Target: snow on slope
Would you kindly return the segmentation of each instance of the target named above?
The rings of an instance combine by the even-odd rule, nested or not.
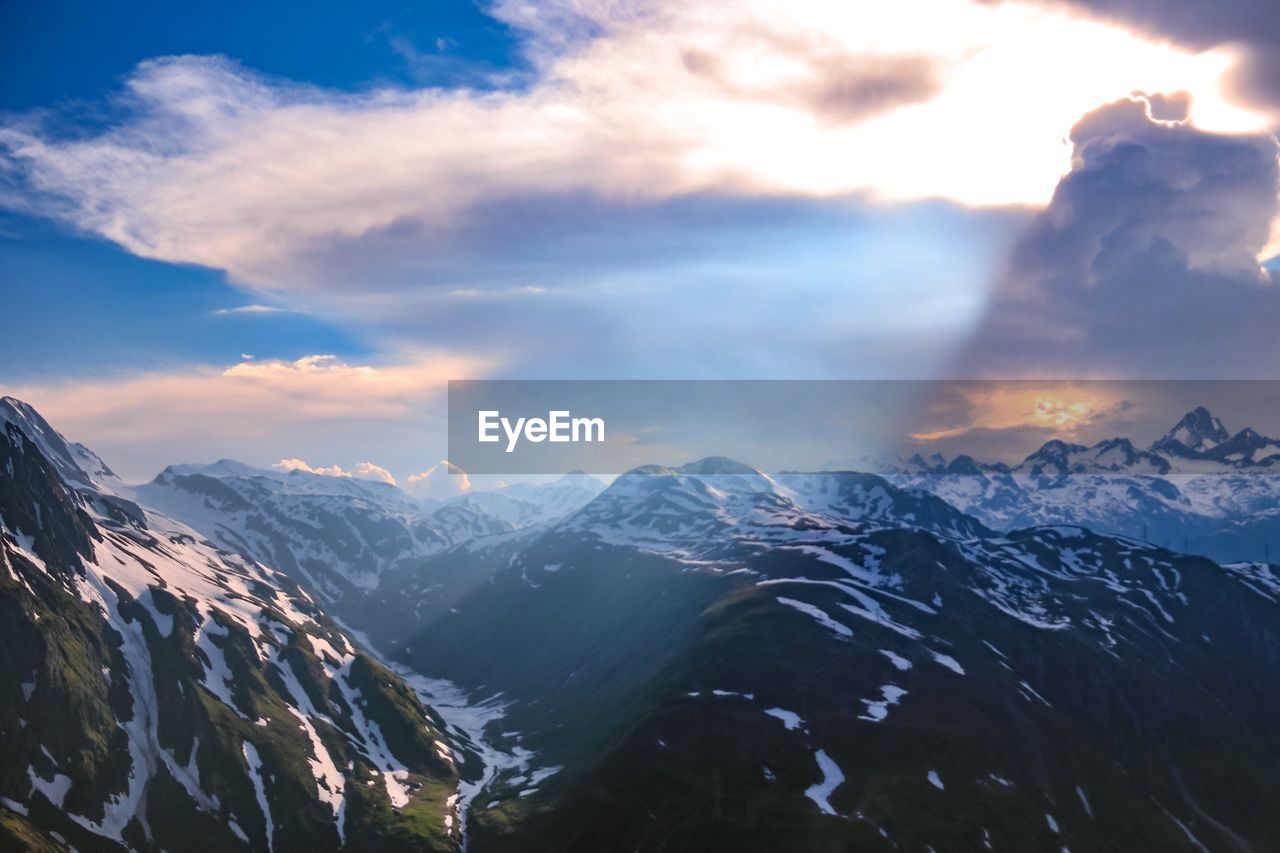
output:
[[[229,459],[209,465],[176,465],[168,467],[152,481],[129,492],[138,500],[184,522],[220,545],[285,570],[331,602],[353,591],[373,590],[387,572],[468,541],[488,537],[562,517],[588,503],[604,485],[584,475],[570,475],[549,484],[518,484],[490,492],[471,493],[442,504],[416,500],[390,484],[323,475],[299,470],[286,472],[255,469]]]
[[[4,789],[6,800],[25,805],[40,796],[59,809],[74,828],[129,846],[163,831],[147,792],[176,782],[194,808],[227,829],[230,844],[259,834],[269,847],[281,843],[281,831],[294,833],[290,846],[325,846],[348,837],[347,810],[353,795],[364,815],[378,801],[400,810],[415,801],[445,810],[444,802],[429,802],[426,780],[456,786],[456,770],[436,722],[401,681],[363,655],[287,575],[208,542],[191,528],[156,512],[135,507],[122,517],[97,485],[111,474],[88,450],[75,451],[30,409],[5,400],[0,409],[7,413],[0,451],[0,581],[21,610],[11,624],[14,659],[26,659],[37,674],[22,691],[20,727],[43,738],[37,754],[29,756],[28,785]],[[77,732],[60,732],[38,709],[83,709],[89,746],[76,748]],[[96,742],[123,763],[115,777],[76,770]],[[244,785],[256,790],[260,814],[245,813],[244,799],[218,795]],[[100,660],[85,659],[93,650],[75,637],[95,636]],[[358,830],[368,840],[379,832],[365,816]],[[267,803],[289,805],[287,817],[269,810]],[[68,676],[63,667],[86,667],[89,675]],[[75,642],[57,659],[49,650]],[[305,757],[304,767],[290,763],[290,753]],[[0,681],[26,675],[6,671]],[[38,441],[25,433],[35,424]]]

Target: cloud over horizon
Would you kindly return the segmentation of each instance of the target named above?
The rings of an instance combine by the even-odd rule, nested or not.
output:
[[[426,351],[405,355],[398,363],[352,364],[325,354],[290,360],[249,361],[222,368],[197,366],[108,378],[93,378],[19,386],[0,383],[0,392],[29,402],[71,439],[90,446],[127,480],[147,480],[165,464],[230,457],[266,468],[277,460],[366,456],[377,450],[383,463],[398,470],[409,470],[443,451],[444,399],[447,379],[483,373],[486,363]],[[349,471],[382,479],[383,466],[363,468],[354,460],[319,472]]]

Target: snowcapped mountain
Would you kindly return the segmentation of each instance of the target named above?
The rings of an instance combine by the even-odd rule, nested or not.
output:
[[[395,574],[379,591],[380,639],[416,668],[503,693],[524,742],[562,770],[545,780],[500,773],[472,822],[473,842],[487,850],[754,849],[1213,849],[1233,845],[1265,849],[1280,843],[1280,830],[1262,816],[1280,788],[1279,738],[1271,721],[1280,708],[1273,672],[1280,588],[1273,566],[1225,565],[1064,524],[998,533],[936,498],[866,474],[766,474],[739,463],[714,458],[676,468],[646,466],[623,475],[590,504],[561,522],[461,546],[429,559],[425,572]],[[426,574],[464,581],[444,603],[418,579]],[[1210,754],[1217,777],[1198,772]]]
[[[5,818],[0,837],[16,844],[87,850],[270,850],[411,845],[418,849],[457,850],[459,765],[471,758],[444,736],[444,723],[400,677],[361,652],[289,576],[211,543],[189,527],[114,494],[119,482],[89,450],[66,441],[28,406],[9,399],[0,402],[0,670],[0,804]]]
[[[494,516],[465,504],[425,505],[389,484],[299,471],[265,471],[227,460],[210,465],[176,465],[165,469],[152,481],[133,490],[138,500],[182,521],[220,545],[286,571],[330,601],[377,584],[379,577],[393,565],[425,557],[470,538],[506,531],[511,525]]]
[[[0,424],[10,424],[17,427],[34,444],[62,478],[76,487],[87,487],[95,493],[114,493],[121,484],[120,480],[99,457],[83,445],[66,441],[31,405],[12,397],[0,397]]]
[[[1205,453],[1229,440],[1231,435],[1221,421],[1203,407],[1198,407],[1188,413],[1164,436],[1155,442],[1152,447],[1153,451],[1175,456],[1192,456]]]
[[[884,472],[895,484],[937,496],[995,529],[1010,530],[1037,524],[1079,524],[1101,532],[1123,534],[1186,549],[1226,562],[1262,558],[1280,538],[1280,442],[1246,428],[1232,435],[1207,409],[1197,407],[1144,451],[1127,438],[1115,438],[1087,446],[1052,440],[1014,466],[978,463],[968,457],[912,461]]]
[[[850,472],[768,474],[725,457],[632,470],[606,487],[582,475],[424,505],[383,484],[220,464],[171,467],[144,487],[122,485],[90,451],[67,442],[26,406],[5,401],[0,459],[0,840],[88,849],[460,849],[522,851],[859,849],[1165,850],[1280,849],[1269,806],[1280,797],[1279,570],[1265,561],[1216,562],[1103,531],[1120,519],[1185,531],[1189,519],[1214,517],[1250,527],[1279,514],[1264,439],[1249,431],[1226,436],[1211,415],[1177,426],[1182,456],[1117,439],[1090,447],[1051,442],[1015,467],[935,457],[888,476]]]
[[[1187,414],[1165,434],[1144,450],[1137,448],[1128,438],[1116,437],[1087,446],[1052,439],[1012,468],[1002,463],[981,463],[964,454],[950,461],[936,452],[926,458],[917,453],[901,463],[881,466],[888,473],[933,474],[1007,473],[1035,478],[1051,478],[1074,474],[1117,472],[1154,475],[1220,473],[1242,470],[1267,471],[1280,464],[1280,439],[1268,438],[1247,427],[1234,434],[1230,433],[1220,420],[1203,407],[1198,407]]]
[[[470,493],[443,503],[419,500],[386,483],[298,471],[259,470],[229,459],[209,465],[176,465],[166,468],[152,481],[129,492],[144,503],[186,523],[220,545],[286,571],[330,602],[373,589],[387,572],[472,539],[499,534],[567,515],[590,501],[604,486],[597,480],[577,473],[548,484],[518,484],[489,492]]]
[[[798,526],[810,531],[815,540],[843,535],[851,520],[868,526],[934,529],[957,535],[972,534],[982,526],[934,497],[912,494],[893,487],[879,476],[849,472],[783,473],[771,477],[748,465],[713,456],[675,468],[644,466],[622,475],[596,499],[560,524],[556,530],[580,533],[609,543],[632,545],[652,552],[698,560],[732,558],[738,550],[767,547],[776,541],[791,541]]]
[[[469,507],[496,518],[516,529],[559,519],[583,507],[605,489],[605,483],[580,471],[564,474],[556,481],[541,484],[517,483],[490,491],[475,491],[456,499],[452,503],[460,506]]]

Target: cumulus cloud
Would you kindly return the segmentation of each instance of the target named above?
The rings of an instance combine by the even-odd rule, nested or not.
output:
[[[416,497],[438,500],[444,500],[464,494],[471,490],[471,483],[467,473],[447,460],[441,460],[427,469],[408,477],[405,490]]]
[[[353,444],[377,448],[384,461],[403,471],[427,448],[444,448],[443,406],[447,379],[485,375],[490,363],[437,352],[417,352],[393,362],[357,364],[329,355],[314,355],[292,361],[272,360],[242,362],[228,367],[200,366],[109,378],[91,378],[27,385],[5,384],[1,391],[32,403],[63,433],[93,448],[124,476],[138,480],[152,475],[159,466],[181,460],[232,457],[257,465],[280,459],[332,458],[350,455]],[[352,470],[353,475],[382,478],[375,465]]]
[[[1206,133],[1182,121],[1155,118],[1146,99],[1130,98],[1101,107],[1082,118],[1072,131],[1072,168],[1015,249],[1007,273],[962,365],[962,372],[989,375],[1108,376],[1166,378],[1274,376],[1280,365],[1280,340],[1273,327],[1280,312],[1280,280],[1258,263],[1277,204],[1278,177],[1276,140],[1268,135],[1223,135]]]
[[[384,482],[392,485],[396,485],[396,481],[389,470],[383,467],[370,462],[358,462],[352,475],[358,478]]]
[[[300,458],[284,458],[273,464],[271,468],[284,471],[293,471],[298,470],[310,473],[329,476],[364,479],[396,485],[396,480],[388,469],[370,462],[359,462],[351,472],[337,465],[321,467],[313,467]]]
[[[3,168],[14,186],[7,203],[63,219],[145,257],[224,268],[237,280],[277,291],[376,291],[400,278],[406,257],[359,253],[365,240],[400,228],[464,229],[479,205],[539,195],[585,193],[624,204],[701,192],[828,196],[861,193],[888,201],[942,197],[966,204],[1043,203],[1067,162],[1061,138],[1076,115],[1132,90],[1193,92],[1198,121],[1221,124],[1254,120],[1221,101],[1216,85],[1232,66],[1228,52],[1196,55],[1052,11],[950,0],[919,0],[875,5],[798,0],[782,16],[766,1],[725,4],[658,3],[646,6],[573,0],[530,8],[520,3],[499,3],[495,13],[524,32],[536,78],[516,90],[383,89],[342,94],[263,77],[222,58],[186,56],[145,61],[128,77],[119,120],[98,132],[62,138],[31,115],[0,128]],[[318,246],[340,244],[366,261],[358,277],[337,279],[306,260]]]

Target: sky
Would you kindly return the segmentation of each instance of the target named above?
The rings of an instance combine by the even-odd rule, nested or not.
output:
[[[0,300],[7,310],[0,345],[0,391],[31,401],[65,434],[92,447],[129,480],[146,480],[166,464],[232,457],[255,465],[298,464],[417,484],[444,454],[444,384],[450,378],[1072,378],[1233,379],[1274,377],[1280,364],[1276,143],[1280,109],[1280,9],[1265,0],[904,0],[898,3],[647,2],[321,3],[120,4],[58,1],[0,7]]]

